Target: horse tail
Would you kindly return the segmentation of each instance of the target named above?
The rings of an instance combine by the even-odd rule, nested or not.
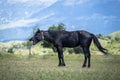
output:
[[[91,34],[93,39],[94,44],[96,45],[99,50],[100,51],[105,54],[107,54],[107,49],[103,48],[100,43],[96,36],[93,34]]]

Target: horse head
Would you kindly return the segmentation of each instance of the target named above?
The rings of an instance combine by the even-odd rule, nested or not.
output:
[[[33,45],[37,44],[37,43],[43,39],[43,32],[38,29],[35,33],[33,37],[29,39],[29,41],[33,41]]]

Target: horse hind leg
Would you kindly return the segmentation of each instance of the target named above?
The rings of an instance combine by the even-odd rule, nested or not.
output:
[[[88,62],[88,66],[87,64],[88,68],[91,66],[90,61],[90,57],[91,57],[89,48],[87,47],[83,47],[84,57],[84,62],[82,67],[84,67],[82,68],[86,67],[86,63]]]
[[[88,61],[88,68],[92,67],[91,66],[90,59],[91,61],[90,57],[91,58],[90,52],[89,50],[87,55]]]

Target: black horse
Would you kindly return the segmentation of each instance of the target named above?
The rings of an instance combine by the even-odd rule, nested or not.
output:
[[[49,42],[52,43],[57,50],[58,54],[59,62],[58,66],[65,66],[63,51],[63,49],[62,51],[63,47],[68,47],[72,48],[77,46],[81,46],[83,50],[85,59],[84,60],[83,66],[81,67],[86,67],[87,60],[88,62],[88,67],[90,67],[90,57],[91,57],[89,48],[91,44],[92,40],[99,50],[105,54],[107,54],[107,50],[104,48],[103,48],[95,35],[86,31],[81,30],[79,31],[70,31],[72,32],[68,31],[60,30],[55,31],[51,30],[47,31],[42,31],[38,29],[37,31],[32,38],[29,39],[29,41],[33,41],[33,45],[37,44],[39,41],[44,40]]]

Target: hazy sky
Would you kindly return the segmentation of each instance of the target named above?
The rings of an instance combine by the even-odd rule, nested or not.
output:
[[[64,23],[67,30],[86,30],[95,34],[102,33],[100,34],[105,34],[105,35],[115,31],[120,30],[120,0],[0,0],[0,41],[3,41],[13,39],[25,39],[29,38],[32,33],[32,28],[36,25],[38,25],[40,29],[46,30],[52,25],[56,25],[60,23]]]

